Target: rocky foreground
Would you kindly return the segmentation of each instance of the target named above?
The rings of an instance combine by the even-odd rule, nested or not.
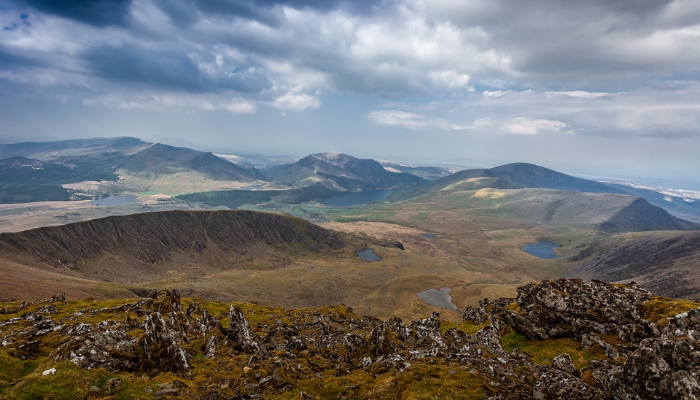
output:
[[[346,306],[289,310],[249,304],[230,304],[191,300],[183,302],[177,292],[165,290],[140,300],[66,301],[63,295],[32,303],[0,303],[0,398],[162,398],[167,397],[221,399],[281,398],[339,398],[596,399],[700,399],[700,308],[698,303],[657,297],[636,286],[563,279],[522,286],[516,299],[482,300],[479,307],[464,309],[464,324],[441,321],[438,314],[406,323],[395,317],[387,321],[354,315]]]

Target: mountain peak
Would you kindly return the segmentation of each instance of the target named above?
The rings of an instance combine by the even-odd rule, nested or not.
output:
[[[354,161],[359,160],[356,158],[343,153],[332,151],[322,153],[312,154],[311,157],[322,161],[334,166],[342,168],[348,163]]]

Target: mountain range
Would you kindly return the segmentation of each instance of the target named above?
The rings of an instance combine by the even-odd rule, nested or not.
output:
[[[359,159],[345,154],[334,152],[328,152],[309,155],[301,159],[295,163],[273,167],[266,170],[267,175],[273,178],[297,187],[301,187],[319,184],[331,189],[342,191],[347,190],[361,190],[377,188],[386,188],[400,186],[420,186],[427,181],[413,174],[391,172],[386,169],[377,161],[370,159]]]

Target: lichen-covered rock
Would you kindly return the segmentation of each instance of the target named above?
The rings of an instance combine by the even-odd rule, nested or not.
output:
[[[463,310],[462,315],[463,321],[473,323],[479,325],[483,324],[486,320],[488,318],[489,314],[486,309],[489,302],[487,298],[479,300],[479,306],[477,307],[468,306]]]
[[[144,362],[152,369],[160,371],[180,371],[189,368],[188,355],[177,343],[173,334],[159,312],[146,316],[142,326],[146,333],[140,342],[145,358]]]
[[[522,286],[518,299],[501,299],[479,302],[489,324],[474,334],[453,327],[442,333],[439,314],[405,323],[396,317],[384,321],[368,316],[358,317],[347,307],[289,310],[277,308],[264,318],[252,318],[234,305],[216,317],[199,303],[191,302],[184,311],[176,291],[154,291],[150,297],[116,307],[97,309],[84,308],[66,317],[61,304],[47,300],[29,304],[29,311],[0,323],[0,344],[7,355],[24,359],[41,358],[47,343],[61,343],[49,356],[50,361],[71,361],[84,369],[104,368],[112,372],[129,371],[135,375],[173,372],[184,379],[199,362],[207,366],[207,375],[215,375],[216,369],[232,360],[243,375],[227,376],[225,380],[206,378],[206,386],[168,386],[159,389],[170,389],[185,397],[199,389],[198,398],[222,398],[221,389],[237,398],[271,398],[291,389],[298,381],[328,376],[357,378],[357,373],[379,379],[385,374],[415,374],[412,368],[450,368],[450,374],[465,370],[491,399],[700,399],[700,344],[697,339],[700,309],[676,315],[661,331],[644,318],[644,300],[649,295],[634,285],[612,285],[599,282],[586,283],[574,280],[549,282]],[[582,348],[599,347],[609,358],[605,361],[595,361],[578,371],[568,354],[560,354],[548,365],[535,364],[530,356],[519,349],[506,351],[499,336],[512,329],[530,338],[572,337],[580,340]],[[119,389],[116,382],[111,388],[98,387],[100,396]],[[354,389],[347,389],[347,398],[358,397]],[[248,313],[259,312],[256,305]]]
[[[576,369],[571,359],[569,354],[564,353],[552,359],[552,367],[564,372],[574,375],[576,375]]]
[[[238,307],[231,304],[229,314],[230,322],[228,328],[220,328],[226,337],[238,346],[243,352],[255,354],[262,359],[269,358],[269,353],[252,330],[244,314]]]
[[[575,376],[567,372],[559,370],[549,370],[542,373],[532,389],[532,398],[539,400],[605,400],[611,397],[602,391],[589,385]]]
[[[677,315],[669,321],[669,323],[663,330],[663,335],[667,337],[686,337],[696,341],[700,340],[700,307]]]
[[[76,336],[56,351],[55,361],[68,360],[80,367],[87,369],[103,368],[112,372],[123,371],[133,371],[136,367],[139,360],[137,355],[136,340],[118,330],[106,329],[87,333],[89,334]]]
[[[560,279],[555,281],[544,281],[540,283],[532,283],[518,288],[517,302],[520,310],[519,312],[502,307],[494,317],[501,319],[519,333],[529,338],[542,339],[565,337],[580,338],[585,333],[615,334],[624,342],[638,342],[646,338],[659,336],[660,332],[654,324],[644,319],[645,309],[643,303],[651,298],[651,294],[633,283],[625,285],[613,284],[595,280],[590,281]]]

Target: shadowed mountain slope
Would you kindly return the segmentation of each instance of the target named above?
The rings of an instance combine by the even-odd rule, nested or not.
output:
[[[609,232],[627,232],[640,231],[663,230],[700,230],[700,224],[694,223],[677,218],[669,214],[666,210],[649,204],[645,199],[637,198],[628,206],[622,209],[609,220],[601,225],[600,229]]]
[[[629,234],[621,235],[581,247],[579,253],[570,258],[570,261],[580,263],[574,268],[564,276],[588,279],[598,279],[612,281],[623,281],[633,279],[643,287],[665,296],[700,299],[700,232],[681,233],[677,232],[653,232],[644,234]]]
[[[137,214],[99,219],[59,226],[40,228],[17,233],[0,233],[0,254],[8,258],[23,259],[30,256],[33,261],[57,267],[76,269],[85,261],[103,254],[126,255],[142,262],[155,263],[172,259],[172,253],[180,251],[199,253],[207,252],[221,254],[232,252],[245,253],[252,245],[261,244],[268,246],[290,245],[315,251],[342,247],[343,243],[337,234],[295,217],[265,213],[237,211],[177,211]]]

